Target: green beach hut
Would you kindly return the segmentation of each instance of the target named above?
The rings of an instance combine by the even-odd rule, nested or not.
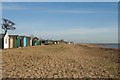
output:
[[[32,45],[35,46],[39,45],[39,41],[37,37],[34,37],[32,41]]]
[[[20,47],[20,38],[21,37],[17,36],[17,47]]]
[[[28,37],[26,37],[26,46],[28,46]]]
[[[17,48],[17,39],[18,35],[11,35],[13,38],[13,44],[14,48]]]
[[[40,45],[40,40],[37,40],[37,45]]]

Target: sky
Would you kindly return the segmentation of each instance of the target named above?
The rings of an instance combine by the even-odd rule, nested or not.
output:
[[[9,34],[28,35],[26,36],[32,35],[36,36],[40,38],[57,40],[59,39],[63,39],[67,41],[73,41],[77,43],[117,43],[118,41],[118,3],[116,2],[3,2],[2,5],[2,17],[5,18],[6,18],[14,22],[15,22],[15,24],[16,30],[12,31],[8,31]]]
[[[119,0],[0,0],[3,2],[119,2]]]

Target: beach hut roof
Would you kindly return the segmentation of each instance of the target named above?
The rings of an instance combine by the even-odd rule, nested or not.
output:
[[[60,40],[56,40],[53,42],[62,42]]]
[[[22,39],[27,36],[18,36]]]
[[[9,35],[9,37],[16,38],[19,36],[17,35]]]
[[[53,40],[49,40],[47,41],[53,42]]]
[[[31,38],[32,37],[26,36],[27,38]]]
[[[34,39],[39,39],[36,37],[34,37]]]
[[[22,37],[26,37],[24,36],[19,36]]]
[[[17,37],[19,35],[9,35],[9,37]]]
[[[33,40],[40,40],[36,37],[34,37]]]

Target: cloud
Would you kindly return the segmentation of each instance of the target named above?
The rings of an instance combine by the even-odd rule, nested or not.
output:
[[[23,6],[22,4],[22,6],[19,4],[9,3],[11,4],[3,4],[1,9],[1,5],[0,8],[0,9],[5,10],[29,10],[27,9],[34,10],[41,10],[42,12],[55,13],[71,13],[78,14],[82,13],[80,14],[85,13],[110,13],[117,14],[118,12],[117,11],[105,10],[97,10],[99,9],[95,10],[88,9],[90,10],[86,9],[88,10],[83,9],[85,10],[81,9],[82,10],[78,9],[80,10],[70,9],[65,9],[67,10],[63,9],[58,9],[56,10],[54,9],[55,8],[51,9],[48,7],[33,7]],[[115,3],[114,5],[116,5]]]
[[[117,42],[118,38],[118,30],[117,26],[114,27],[107,27],[103,28],[105,27],[102,28],[98,27],[100,28],[95,27],[97,28],[74,28],[70,29],[56,30],[46,30],[42,31],[44,30],[39,30],[39,31],[37,30],[33,31],[29,31],[31,32],[27,34],[32,34],[38,37],[41,37],[47,39],[62,39],[62,38],[66,40],[80,42]]]
[[[59,30],[53,30],[49,31],[51,30],[48,30],[44,31],[46,30],[42,31],[44,30],[40,31],[37,31],[31,32],[36,35],[40,34],[45,35],[86,35],[99,34],[103,34],[116,33],[117,35],[118,31],[117,33],[118,29],[119,28],[113,27],[108,28],[110,27],[106,28],[75,28],[71,29]]]
[[[102,11],[98,10],[48,10],[48,12],[53,13],[77,13],[75,14],[84,13],[116,13],[117,14],[119,12],[115,11],[117,12],[113,11],[106,11],[100,10]]]
[[[9,34],[16,34],[16,33],[20,35],[26,35],[28,36],[32,34],[32,35],[46,39],[62,39],[62,38],[66,40],[80,42],[117,42],[118,38],[118,29],[117,24],[116,26],[106,27],[99,27],[93,28],[81,27],[77,28],[73,27],[68,29],[44,29],[45,30],[37,28],[36,30],[31,29],[27,31],[22,30],[24,29],[19,30],[21,29],[17,30],[17,29],[14,31],[9,31]]]
[[[102,11],[98,10],[68,10],[70,9],[63,10],[65,9],[61,10],[57,10],[46,8],[44,8],[40,7],[42,8],[38,7],[34,8],[30,8],[23,6],[16,5],[12,4],[14,5],[3,5],[1,9],[0,7],[0,9],[5,10],[29,10],[27,9],[36,10],[42,10],[42,12],[55,13],[72,13],[76,14],[85,13],[116,13],[116,14],[119,12],[115,11],[117,12],[113,11],[104,11],[100,10]]]
[[[29,9],[29,8],[22,6],[12,4],[14,5],[5,5],[3,4],[2,6],[2,10],[24,10]]]

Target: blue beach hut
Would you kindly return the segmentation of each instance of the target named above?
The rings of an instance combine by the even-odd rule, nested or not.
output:
[[[26,47],[27,45],[26,41],[26,37],[24,37],[23,40],[23,47]]]

